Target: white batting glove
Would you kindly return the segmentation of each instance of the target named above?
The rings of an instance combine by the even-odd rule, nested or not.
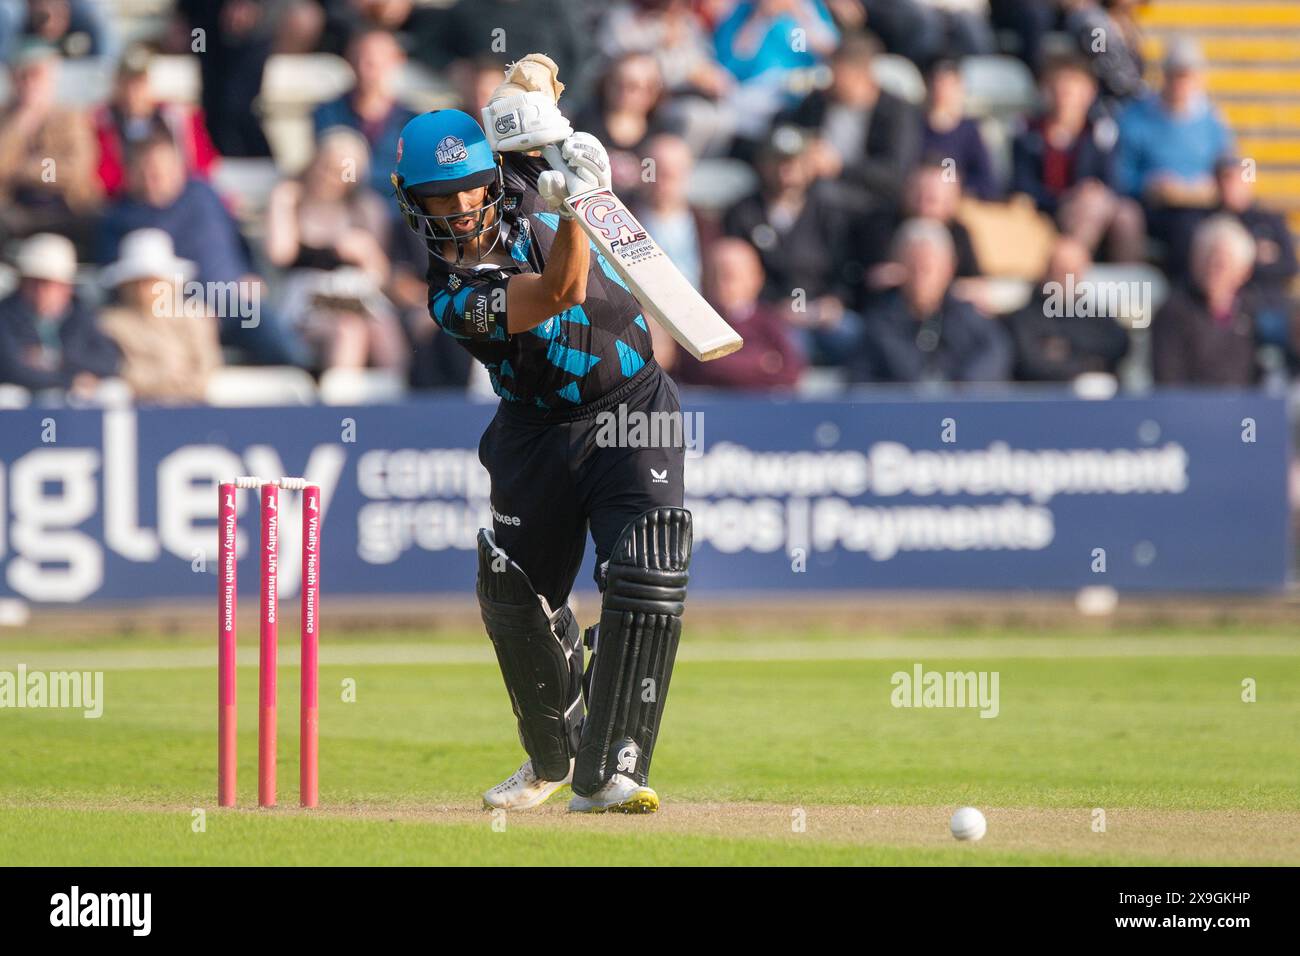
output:
[[[548,170],[539,174],[537,186],[537,191],[548,209],[566,219],[573,219],[573,214],[565,204],[569,192],[564,174],[555,170]]]
[[[588,133],[579,132],[573,134],[564,140],[560,148],[562,157],[575,175],[585,183],[588,188],[611,188],[611,169],[607,151],[597,138]]]
[[[491,149],[496,152],[529,151],[566,140],[573,135],[572,127],[548,94],[534,91],[504,96],[491,102],[482,109],[483,126]]]

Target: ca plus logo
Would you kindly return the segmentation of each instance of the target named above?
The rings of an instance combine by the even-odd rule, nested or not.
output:
[[[505,135],[513,131],[517,128],[516,115],[514,112],[498,117],[495,122],[495,131],[500,135]]]
[[[637,748],[633,745],[626,745],[618,753],[617,772],[626,773],[631,773],[635,772],[638,756]]]
[[[613,246],[644,239],[646,235],[644,229],[625,206],[609,193],[601,193],[585,199],[582,210],[583,219],[603,234]]]

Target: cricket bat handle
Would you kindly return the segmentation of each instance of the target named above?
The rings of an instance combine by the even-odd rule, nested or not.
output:
[[[599,187],[594,187],[578,176],[566,163],[559,148],[555,143],[543,147],[543,156],[554,171],[560,172],[565,176],[566,186],[569,192],[570,198]]]

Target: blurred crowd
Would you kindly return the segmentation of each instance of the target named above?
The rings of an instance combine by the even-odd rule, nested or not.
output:
[[[742,352],[702,365],[659,336],[656,357],[682,384],[743,389],[794,389],[811,382],[1065,382],[1093,372],[1138,383],[1248,386],[1296,367],[1295,251],[1285,218],[1255,199],[1255,171],[1205,90],[1205,59],[1194,41],[1174,40],[1149,64],[1133,0],[205,0],[175,0],[150,36],[120,37],[112,4],[83,0],[0,0],[0,56],[10,79],[0,115],[0,237],[10,270],[0,302],[0,384],[91,395],[104,381],[124,381],[139,402],[204,402],[214,373],[228,364],[381,371],[415,389],[476,387],[468,356],[428,318],[424,245],[397,217],[389,183],[399,130],[415,113],[400,79],[418,66],[445,102],[477,114],[508,61],[536,50],[553,56],[568,87],[561,106],[610,150],[615,187],[686,275],[748,341]],[[332,53],[351,67],[352,89],[311,106],[309,160],[288,169],[268,138],[259,97],[272,58]],[[158,56],[194,56],[202,83],[196,103],[173,100],[150,68]],[[247,196],[222,187],[222,163],[264,160],[276,179],[250,216]],[[1002,111],[971,95],[982,64],[1008,80],[1029,76],[1029,102]],[[71,104],[57,92],[69,60],[99,60],[109,80],[99,96]],[[1158,298],[1147,314],[1114,291],[1127,283]]]

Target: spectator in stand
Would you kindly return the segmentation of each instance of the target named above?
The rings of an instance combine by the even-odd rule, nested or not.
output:
[[[1233,136],[1204,92],[1204,61],[1194,40],[1178,39],[1170,44],[1164,67],[1165,80],[1160,94],[1131,103],[1119,117],[1119,188],[1128,195],[1144,201],[1150,234],[1168,244],[1177,245],[1180,234],[1190,230],[1201,217],[1201,211],[1216,204],[1218,196],[1214,175],[1215,163],[1234,152]]]
[[[861,227],[864,259],[873,265],[867,275],[868,289],[878,290],[895,286],[903,281],[905,273],[892,253],[894,238],[899,228],[908,220],[917,218],[941,222],[949,232],[955,254],[957,287],[981,277],[982,271],[969,230],[958,218],[962,191],[960,182],[942,165],[930,162],[919,167],[908,177],[901,205],[874,212],[868,216]]]
[[[816,66],[832,54],[838,43],[839,33],[825,5],[819,0],[741,0],[714,31],[716,58],[738,83],[729,97],[728,108],[736,118],[736,135],[750,141],[760,140],[776,113],[795,104],[790,88],[796,85],[797,72]]]
[[[865,13],[865,25],[879,38],[887,51],[903,56],[923,69],[933,60],[944,53],[944,37],[930,28],[929,13],[919,0],[861,0]]]
[[[1015,35],[1018,46],[1014,53],[1037,74],[1042,65],[1042,50],[1044,38],[1056,27],[1059,11],[1053,3],[1042,0],[990,0],[991,26],[998,31],[1005,31]]]
[[[663,249],[669,258],[696,288],[700,288],[704,253],[713,235],[690,205],[687,192],[693,160],[689,146],[679,137],[666,134],[654,137],[647,145],[646,158],[652,163],[653,175],[636,210],[637,218]]]
[[[384,247],[391,223],[381,197],[364,185],[369,161],[365,140],[354,130],[342,127],[327,131],[320,139],[315,157],[300,177],[282,182],[271,192],[266,227],[266,253],[272,264],[287,271],[283,295],[284,318],[314,349],[314,369],[379,367],[402,369],[406,351],[395,313],[381,291],[389,279],[390,265]]]
[[[486,54],[475,57],[457,60],[451,64],[449,71],[461,109],[475,117],[480,116],[491,95],[501,83],[507,65],[505,60],[495,55]]]
[[[988,0],[917,0],[917,6],[922,15],[920,29],[929,55],[923,62],[927,65],[942,57],[957,56],[986,55],[996,52],[997,44],[990,25]]]
[[[420,32],[423,27],[422,12],[413,0],[316,0],[323,15],[320,42],[309,48],[344,56],[358,35],[376,30],[391,33],[400,32]]]
[[[1246,287],[1257,304],[1256,324],[1257,336],[1262,343],[1283,347],[1295,364],[1297,357],[1291,331],[1296,304],[1289,290],[1300,269],[1291,232],[1285,217],[1279,212],[1263,207],[1255,199],[1255,180],[1240,160],[1228,157],[1216,167],[1216,180],[1219,191],[1219,211],[1232,217],[1242,224],[1255,240],[1256,252],[1254,268]]]
[[[1216,182],[1219,200],[1217,206],[1205,216],[1217,214],[1227,215],[1242,224],[1256,241],[1255,266],[1246,287],[1257,307],[1256,321],[1258,338],[1264,343],[1283,347],[1290,351],[1290,324],[1295,305],[1290,294],[1290,285],[1300,270],[1290,229],[1283,215],[1258,203],[1255,196],[1255,180],[1253,167],[1236,158],[1229,157],[1220,161],[1216,168]],[[1175,279],[1186,279],[1190,268],[1190,240],[1171,250],[1167,269]]]
[[[17,289],[0,302],[0,383],[13,383],[34,392],[53,389],[67,390],[84,397],[93,393],[103,379],[117,374],[120,357],[115,345],[96,326],[93,313],[75,296],[76,254],[72,243],[64,237],[44,232],[28,238],[21,245],[14,261],[20,282]]]
[[[894,256],[904,273],[902,284],[881,296],[865,313],[865,332],[859,353],[847,364],[853,381],[887,382],[978,382],[1007,381],[1011,370],[1012,350],[1001,323],[983,317],[974,306],[952,295],[955,259],[951,235],[943,223],[934,220],[916,219],[904,223],[896,236]]]
[[[741,83],[768,75],[777,80],[790,71],[817,65],[832,53],[838,41],[838,31],[828,10],[821,0],[740,0],[729,15],[717,26],[714,39],[718,61]]]
[[[429,9],[411,54],[437,69],[444,69],[455,60],[476,58],[489,55],[513,62],[532,52],[544,52],[557,63],[560,77],[566,85],[565,107],[573,116],[580,112],[588,100],[595,62],[589,34],[582,19],[580,5],[568,0],[457,0],[448,9]]]
[[[101,313],[100,328],[115,342],[123,357],[120,374],[138,401],[166,404],[196,404],[205,402],[208,380],[222,362],[216,319],[196,302],[184,298],[182,285],[193,276],[194,263],[175,257],[171,238],[159,229],[142,229],[123,237],[120,258],[102,271],[99,281],[114,292],[116,302]]]
[[[783,115],[780,121],[808,130],[813,137],[809,153],[818,178],[838,179],[880,201],[890,201],[899,194],[908,171],[915,166],[921,152],[922,117],[911,104],[878,87],[871,63],[881,50],[874,38],[864,34],[849,35],[831,57],[832,80],[828,89],[811,92],[798,106]]]
[[[108,20],[97,0],[0,0],[0,61],[7,61],[18,51],[25,40],[34,41],[53,47],[64,58],[99,57],[113,55],[113,42]]]
[[[1132,11],[1140,0],[1058,0],[1062,13],[1062,29],[1075,41],[1078,53],[1089,61],[1105,97],[1120,103],[1145,96],[1149,91],[1143,78],[1145,65],[1142,53],[1143,37]]]
[[[866,12],[866,25],[881,38],[887,50],[908,58],[924,71],[937,60],[947,57],[985,54],[997,51],[995,40],[988,21],[988,0],[860,0]]]
[[[99,153],[98,176],[106,195],[114,200],[126,189],[126,155],[133,145],[156,133],[162,132],[172,136],[184,158],[188,175],[207,181],[219,158],[209,136],[202,113],[181,104],[162,103],[156,98],[150,86],[148,50],[139,47],[128,51],[119,64],[112,95],[109,101],[96,109],[93,120]]]
[[[642,162],[649,139],[664,133],[680,134],[682,129],[665,108],[665,94],[656,59],[648,54],[632,54],[613,62],[601,80],[593,107],[576,118],[574,128],[595,135],[606,148],[609,155],[613,188],[626,202],[632,202],[646,186]]]
[[[100,226],[98,261],[106,263],[116,260],[122,238],[137,229],[158,228],[170,235],[178,255],[197,264],[196,281],[203,283],[208,295],[225,294],[225,306],[218,311],[222,344],[241,348],[257,361],[267,364],[305,365],[306,356],[300,346],[265,305],[265,287],[253,269],[237,225],[210,185],[187,176],[182,156],[168,133],[155,134],[135,146],[128,157],[127,193],[107,209]]]
[[[1141,206],[1134,199],[1116,193],[1115,151],[1118,135],[1117,125],[1105,114],[1094,119],[1090,114],[1097,95],[1097,83],[1086,63],[1077,57],[1054,58],[1045,68],[1041,87],[1048,111],[1029,122],[1013,139],[1011,192],[1029,194],[1039,210],[1053,217],[1062,233],[1074,237],[1095,254],[1105,242],[1111,261],[1136,262],[1145,259],[1145,220]]]
[[[690,0],[619,0],[602,19],[599,35],[600,52],[612,61],[634,53],[649,54],[656,58],[666,91],[672,98],[670,108],[682,123],[684,135],[696,155],[715,155],[724,151],[729,144],[732,118],[719,104],[732,88],[735,80],[715,61],[710,37],[692,9]]]
[[[813,330],[817,348],[812,357],[819,362],[835,364],[857,345],[857,319],[843,304],[857,294],[866,266],[855,229],[864,212],[839,183],[816,180],[805,137],[794,127],[777,127],[759,159],[759,189],[724,213],[723,228],[726,235],[746,239],[758,250],[767,279],[762,299],[792,311],[790,319]]]
[[[864,0],[824,0],[826,6],[838,28],[846,33],[859,32],[866,28],[867,20],[867,10]]]
[[[1174,290],[1153,320],[1151,330],[1154,379],[1158,384],[1187,385],[1251,386],[1259,379],[1254,301],[1245,288],[1255,264],[1256,244],[1250,233],[1236,220],[1222,213],[1207,220],[1196,229],[1191,250],[1191,279]]]
[[[89,252],[91,225],[103,198],[95,167],[96,153],[91,125],[85,113],[55,104],[55,93],[59,61],[50,46],[30,44],[19,54],[14,72],[14,100],[0,112],[0,239],[20,238],[40,232],[55,232],[73,239],[83,256]]]
[[[1084,373],[1099,372],[1115,374],[1120,361],[1127,353],[1129,346],[1128,334],[1112,314],[1099,315],[1075,307],[1066,299],[1073,290],[1082,289],[1093,263],[1086,245],[1071,237],[1061,237],[1053,248],[1046,274],[1028,304],[1004,320],[1015,346],[1015,379],[1023,381],[1066,382]]]
[[[356,76],[356,85],[351,91],[334,100],[318,106],[312,116],[317,139],[327,130],[343,126],[355,130],[365,138],[370,155],[381,159],[372,165],[369,180],[370,187],[382,195],[390,194],[393,188],[389,179],[395,160],[398,140],[402,129],[416,114],[397,100],[395,88],[405,54],[393,35],[382,30],[371,29],[356,35],[347,47],[347,58]]]
[[[201,103],[212,140],[223,157],[271,157],[271,151],[253,103],[260,94],[266,62],[274,51],[299,52],[300,0],[272,4],[258,0],[176,0],[177,18],[172,46],[176,53],[198,53],[202,82]],[[197,40],[194,31],[201,31]]]
[[[710,250],[705,282],[707,299],[745,340],[744,349],[703,364],[686,353],[679,353],[673,367],[674,378],[685,385],[754,390],[796,386],[805,366],[805,362],[781,309],[761,302],[759,296],[764,284],[762,265],[756,252],[750,244],[738,239],[720,239]]]
[[[690,0],[617,0],[602,20],[599,37],[600,53],[611,61],[633,53],[648,53],[657,59],[666,89],[673,93],[698,92],[714,98],[725,92],[732,80],[715,59],[710,37],[691,7]]]
[[[992,163],[977,122],[965,116],[965,90],[959,65],[954,60],[938,60],[927,73],[927,97],[922,135],[922,155],[929,161],[950,165],[962,182],[968,195],[988,201],[1000,198],[1001,190],[995,178]]]

